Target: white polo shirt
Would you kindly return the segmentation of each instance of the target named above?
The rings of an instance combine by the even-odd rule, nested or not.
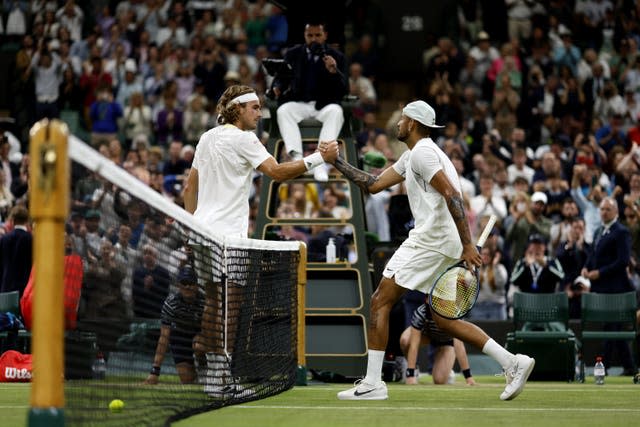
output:
[[[405,183],[410,206],[415,222],[415,227],[410,231],[407,242],[418,247],[429,249],[443,254],[453,258],[459,258],[462,253],[462,246],[456,226],[446,204],[444,197],[428,183],[438,171],[443,170],[454,188],[461,194],[460,180],[453,164],[443,151],[437,146],[431,138],[423,138],[410,150],[404,152],[400,158],[393,166],[396,172],[405,178]]]
[[[232,125],[221,125],[206,132],[202,135],[197,145],[192,166],[198,171],[198,192],[197,206],[194,216],[209,225],[214,233],[227,236],[248,237],[249,211],[249,198],[252,182],[253,170],[271,156],[253,132],[243,131]]]

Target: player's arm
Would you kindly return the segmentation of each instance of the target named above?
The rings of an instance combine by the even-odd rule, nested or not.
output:
[[[186,181],[183,192],[183,197],[185,210],[192,214],[194,213],[197,207],[198,180],[198,171],[196,168],[192,167],[189,172]]]
[[[461,258],[470,266],[474,265],[478,267],[482,264],[482,259],[477,249],[471,240],[471,235],[464,207],[462,196],[453,186],[443,171],[444,170],[438,170],[430,181],[430,185],[434,188],[444,197],[449,211],[454,221],[463,246],[463,250]]]
[[[170,335],[170,329],[169,325],[162,325],[160,331],[160,336],[157,345],[153,363],[151,371],[144,383],[153,385],[158,384],[158,380],[160,373],[160,368],[163,362],[165,354],[168,348]]]
[[[319,166],[326,162],[333,163],[338,155],[338,145],[337,141],[332,141],[325,144],[323,149],[303,158],[304,159],[289,162],[279,163],[273,157],[269,157],[258,166],[257,170],[268,176],[276,182],[281,182],[298,177],[307,171]]]
[[[464,343],[460,340],[456,338],[453,339],[455,355],[466,382],[469,385],[474,385],[476,384],[471,373],[470,367]]]
[[[412,377],[407,376],[406,381],[405,379],[406,384],[418,384],[417,376],[415,374],[415,370],[417,367],[417,359],[418,353],[420,346],[422,335],[421,331],[417,329],[412,326],[408,327],[409,334],[408,345],[406,351],[402,350],[405,352],[405,356],[407,360],[407,368],[414,370],[414,376]]]
[[[338,157],[335,162],[334,165],[345,177],[353,182],[366,193],[374,194],[401,182],[405,179],[391,167],[384,170],[379,176],[375,176],[353,166],[347,162],[342,157]]]

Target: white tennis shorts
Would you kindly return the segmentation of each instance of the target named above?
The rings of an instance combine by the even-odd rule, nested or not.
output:
[[[436,279],[449,267],[457,263],[459,259],[449,257],[433,250],[417,247],[412,243],[405,241],[396,251],[388,262],[383,272],[384,278],[394,278],[395,282],[400,286],[412,290],[417,290],[428,294],[433,286]]]

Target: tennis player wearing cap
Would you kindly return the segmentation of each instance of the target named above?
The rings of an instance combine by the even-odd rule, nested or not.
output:
[[[414,101],[405,106],[398,125],[398,139],[406,143],[409,148],[392,167],[386,169],[378,176],[371,175],[348,164],[340,156],[335,162],[336,168],[366,192],[375,193],[404,181],[406,186],[411,210],[415,219],[415,227],[386,265],[380,284],[371,299],[368,333],[369,343],[367,375],[350,389],[337,394],[340,400],[383,400],[388,398],[387,386],[381,379],[381,371],[388,338],[389,313],[392,307],[408,289],[413,289],[429,294],[431,287],[440,273],[461,259],[469,265],[480,266],[482,259],[472,240],[464,208],[458,175],[451,161],[430,137],[431,128],[443,128],[436,124],[434,109],[423,101]],[[438,327],[451,335],[477,347],[497,361],[505,371],[507,384],[500,398],[505,401],[515,398],[522,390],[534,366],[535,360],[525,355],[514,355],[498,344],[476,325],[462,320],[450,320],[440,317],[432,310],[432,316]]]
[[[254,170],[261,172],[278,182],[294,178],[326,162],[334,162],[338,154],[337,141],[325,142],[322,152],[316,152],[299,160],[279,164],[263,145],[254,132],[262,115],[260,101],[253,88],[242,85],[233,85],[225,90],[217,105],[218,121],[220,125],[204,133],[199,140],[183,194],[185,209],[220,236],[247,238],[249,228],[249,197]],[[213,396],[222,396],[233,391],[234,384],[225,384],[226,380],[232,380],[229,360],[233,351],[237,324],[231,315],[225,329],[226,339],[219,333],[222,316],[220,312],[223,288],[214,284],[221,284],[221,272],[213,271],[211,260],[214,254],[206,254],[207,248],[193,245],[196,267],[206,292],[205,306],[202,318],[202,330],[195,346],[198,351],[206,352],[207,363],[211,372],[207,376],[205,391]],[[227,274],[227,299],[231,314],[237,313],[241,304],[241,288],[244,278],[241,273],[231,274]]]

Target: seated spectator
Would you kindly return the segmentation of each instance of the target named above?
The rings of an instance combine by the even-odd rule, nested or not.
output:
[[[280,75],[275,77],[273,91],[280,105],[277,111],[277,121],[287,151],[293,159],[301,159],[303,155],[302,139],[298,123],[304,119],[313,118],[323,122],[318,141],[329,141],[337,139],[344,122],[343,110],[340,103],[348,89],[345,58],[342,53],[326,44],[327,34],[324,24],[309,22],[305,27],[304,36],[306,42],[288,49],[284,58],[293,71],[290,77]],[[327,167],[315,167],[314,176],[317,181],[328,181]]]
[[[516,292],[535,293],[551,293],[558,292],[561,283],[564,278],[564,271],[560,262],[555,256],[547,256],[546,252],[547,238],[540,234],[536,233],[529,236],[526,250],[523,257],[517,260],[511,274],[508,296],[509,307],[512,307],[513,295]]]

